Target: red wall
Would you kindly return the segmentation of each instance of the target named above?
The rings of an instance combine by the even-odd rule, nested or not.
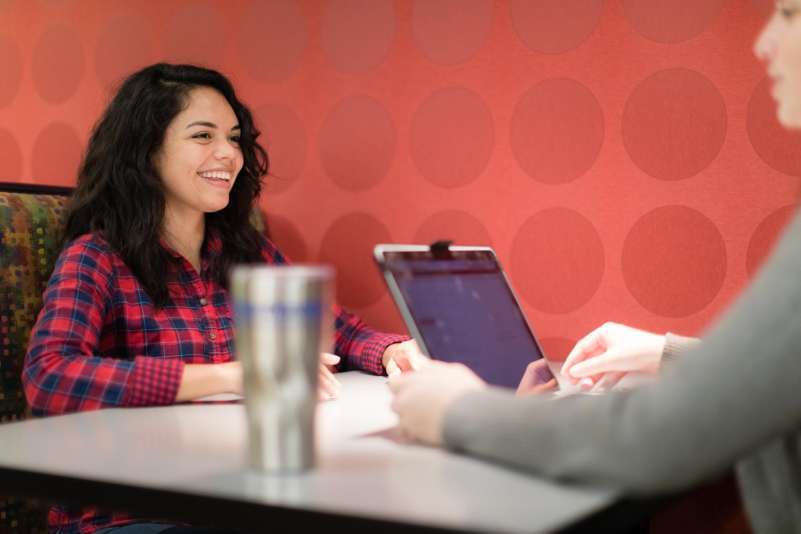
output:
[[[697,332],[731,300],[764,255],[796,197],[801,160],[797,136],[783,133],[776,123],[760,65],[749,51],[771,0],[509,0],[492,0],[170,1],[163,2],[7,0],[0,2],[0,180],[72,184],[81,149],[116,80],[133,69],[157,60],[199,62],[227,72],[257,116],[273,160],[273,176],[262,200],[280,245],[297,261],[333,261],[339,267],[339,299],[380,328],[402,328],[368,254],[375,241],[422,242],[448,237],[462,243],[492,243],[509,272],[550,357],[562,358],[572,342],[604,320],[624,321],[661,331]]]
[[[81,149],[115,82],[134,68],[159,60],[203,63],[227,72],[257,116],[273,160],[273,176],[262,200],[280,245],[297,261],[333,261],[339,269],[339,299],[380,328],[402,328],[371,261],[370,250],[375,242],[422,242],[449,237],[463,243],[492,243],[510,273],[532,323],[552,358],[561,358],[577,338],[605,320],[622,321],[657,330],[696,334],[736,295],[765,254],[796,200],[801,172],[801,139],[778,128],[761,66],[752,56],[751,45],[773,0],[323,0],[223,1],[0,0],[0,180],[72,184]]]

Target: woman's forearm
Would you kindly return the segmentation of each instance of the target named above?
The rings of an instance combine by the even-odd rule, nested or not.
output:
[[[239,361],[220,364],[189,364],[185,365],[179,388],[176,397],[176,402],[189,401],[205,396],[223,393],[232,393],[241,394],[242,371]]]

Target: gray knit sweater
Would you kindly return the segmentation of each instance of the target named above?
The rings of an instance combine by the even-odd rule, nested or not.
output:
[[[703,336],[703,340],[665,368],[659,381],[636,389],[599,396],[578,396],[550,399],[543,397],[516,398],[510,391],[495,388],[466,395],[455,402],[446,414],[444,433],[447,447],[550,477],[609,485],[632,495],[646,495],[682,489],[721,473],[735,464],[743,497],[754,531],[762,533],[801,532],[801,288],[801,217],[797,215],[764,268],[728,312]],[[666,357],[686,343],[670,337]]]

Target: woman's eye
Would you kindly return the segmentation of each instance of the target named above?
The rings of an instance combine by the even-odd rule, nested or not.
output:
[[[238,135],[234,135],[236,136],[231,136],[230,139],[233,142],[237,144],[241,143],[240,142],[241,137]]]
[[[201,132],[192,136],[193,138],[198,139],[208,140],[211,139],[211,135],[207,132]]]
[[[787,19],[791,19],[795,16],[797,12],[795,9],[787,8],[781,8],[780,12],[783,18]]]

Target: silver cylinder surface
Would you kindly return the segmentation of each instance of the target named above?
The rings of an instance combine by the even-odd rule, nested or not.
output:
[[[328,266],[236,266],[231,273],[231,293],[234,310],[236,354],[243,367],[243,384],[248,430],[248,458],[250,466],[257,470],[280,473],[300,472],[315,467],[315,416],[318,399],[319,352],[331,350],[333,337],[332,299],[334,271]]]

